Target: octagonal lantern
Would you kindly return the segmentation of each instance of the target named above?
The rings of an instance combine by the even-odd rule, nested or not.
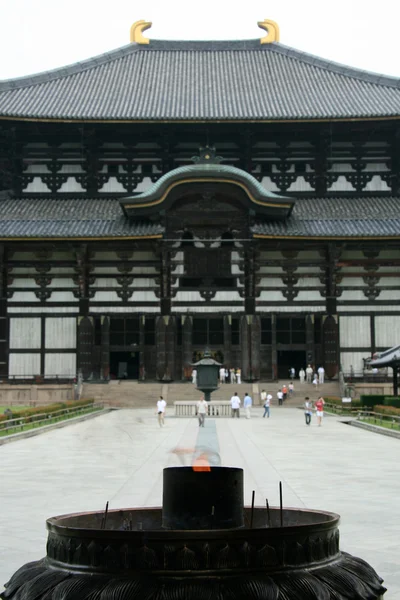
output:
[[[197,389],[203,392],[206,401],[210,401],[211,397],[211,392],[218,389],[218,382],[219,370],[222,365],[212,358],[210,350],[206,348],[202,359],[192,365],[197,370]]]

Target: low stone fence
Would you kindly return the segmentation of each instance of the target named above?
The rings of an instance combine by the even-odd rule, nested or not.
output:
[[[211,401],[208,405],[208,416],[217,417],[231,417],[231,406],[229,401]],[[196,416],[197,412],[197,401],[174,401],[175,411],[175,416],[180,417],[189,417]]]
[[[44,384],[40,385],[18,384],[8,384],[4,383],[0,385],[0,405],[22,405],[31,406],[51,404],[70,400],[74,400],[74,384]]]

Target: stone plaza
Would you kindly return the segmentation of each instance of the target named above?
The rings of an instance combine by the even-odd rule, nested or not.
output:
[[[245,475],[245,504],[251,504],[251,490],[255,490],[256,505],[279,504],[279,480],[283,485],[284,505],[288,507],[313,508],[336,512],[341,515],[341,549],[367,560],[384,579],[388,590],[385,599],[394,600],[400,598],[400,560],[398,550],[400,523],[397,514],[397,500],[400,495],[400,481],[397,475],[399,440],[350,427],[336,417],[326,416],[322,427],[317,427],[314,416],[310,427],[305,426],[303,412],[295,408],[272,406],[270,419],[262,419],[262,407],[253,407],[251,419],[206,419],[205,428],[199,429],[197,419],[174,418],[172,409],[168,409],[164,428],[159,427],[154,409],[117,410],[95,418],[0,447],[2,469],[0,543],[0,581],[2,585],[24,563],[45,556],[46,538],[45,521],[48,517],[65,513],[103,509],[108,500],[110,509],[143,506],[160,506],[162,499],[162,469],[167,466],[190,465],[195,455],[206,454],[212,464],[243,467]]]

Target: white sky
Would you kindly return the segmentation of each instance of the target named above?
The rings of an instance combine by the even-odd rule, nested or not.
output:
[[[269,18],[278,22],[283,44],[355,67],[400,77],[399,59],[400,55],[399,42],[400,0],[148,0],[0,0],[0,79],[22,76],[73,63],[124,45],[129,42],[129,30],[132,23],[140,19],[152,20],[154,26],[144,34],[153,39],[247,39],[262,37],[263,33],[257,26],[257,21]]]

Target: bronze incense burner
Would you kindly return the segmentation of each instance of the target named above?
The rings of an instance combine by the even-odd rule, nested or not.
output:
[[[47,522],[48,535],[47,556],[39,561],[26,564],[13,575],[1,597],[9,600],[224,600],[379,600],[385,592],[382,580],[366,562],[339,550],[339,515],[322,511],[243,506],[243,470],[236,468],[214,467],[198,472],[189,467],[164,468],[163,508],[130,509],[72,514],[50,518]]]

